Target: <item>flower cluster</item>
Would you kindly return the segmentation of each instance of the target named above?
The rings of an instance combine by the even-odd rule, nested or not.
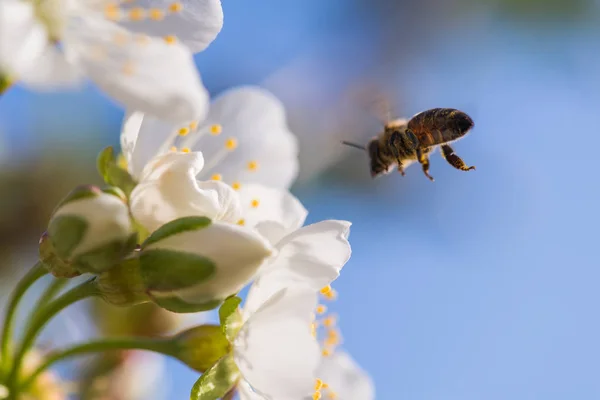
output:
[[[75,84],[86,76],[127,108],[121,132],[121,154],[108,147],[98,156],[98,170],[108,187],[82,186],[70,193],[57,207],[40,242],[40,265],[30,272],[14,295],[14,306],[24,290],[47,271],[61,279],[87,274],[91,279],[57,297],[50,294],[40,309],[35,311],[22,343],[13,350],[9,340],[12,314],[11,304],[3,333],[0,381],[6,397],[29,390],[50,364],[68,356],[110,349],[145,349],[166,354],[203,373],[192,390],[192,399],[216,399],[238,393],[241,399],[374,399],[372,383],[347,354],[335,350],[342,340],[334,318],[318,300],[337,297],[331,286],[352,253],[348,239],[350,222],[332,219],[304,226],[308,211],[289,190],[298,172],[297,141],[287,126],[284,106],[270,93],[257,87],[241,87],[228,90],[210,103],[191,56],[207,47],[221,29],[223,19],[220,1],[169,2],[164,0],[111,1],[83,0],[4,0],[0,5],[0,73],[34,87],[54,87]],[[79,299],[95,295],[114,305],[127,306],[150,302],[174,313],[194,313],[219,308],[220,325],[201,325],[160,340],[121,339],[85,343],[59,354],[33,371],[24,371],[23,360],[43,326],[60,310]],[[250,284],[249,291],[242,308],[237,293]]]

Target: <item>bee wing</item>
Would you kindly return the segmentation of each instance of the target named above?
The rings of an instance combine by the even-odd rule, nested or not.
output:
[[[359,83],[354,89],[354,98],[359,107],[382,123],[384,126],[394,119],[393,109],[395,108],[391,100],[392,96],[377,85],[370,83]]]

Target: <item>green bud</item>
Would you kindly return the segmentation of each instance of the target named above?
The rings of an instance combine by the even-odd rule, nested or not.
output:
[[[173,355],[178,359],[191,368],[199,372],[204,372],[217,362],[220,358],[231,352],[231,347],[229,342],[222,332],[220,326],[216,325],[201,325],[187,330],[173,337],[172,341],[175,345],[177,349]]]
[[[257,233],[232,224],[217,222],[211,223],[210,219],[203,217],[184,217],[166,224],[157,230],[143,243],[140,258],[141,273],[149,294],[158,305],[174,312],[196,312],[215,308],[225,299],[241,290],[252,278],[265,259],[271,256],[273,250],[270,244]]]
[[[217,400],[222,398],[233,389],[241,377],[240,372],[235,363],[232,352],[222,358],[202,375],[193,386],[190,396],[190,400]]]
[[[118,188],[110,188],[103,191],[94,186],[81,186],[72,191],[58,206],[51,217],[47,232],[47,237],[42,238],[42,244],[40,248],[40,255],[52,273],[57,276],[73,276],[74,271],[81,273],[102,273],[117,264],[134,249],[137,244],[137,236],[133,229],[132,223],[124,194]]]
[[[98,275],[96,282],[102,299],[111,304],[119,306],[131,306],[144,303],[151,301],[146,292],[146,288],[142,279],[139,266],[139,259],[134,257],[123,261],[116,266]]]

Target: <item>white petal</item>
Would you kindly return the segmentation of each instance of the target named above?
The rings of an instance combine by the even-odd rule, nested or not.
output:
[[[129,171],[136,179],[140,178],[143,169],[149,161],[163,152],[169,149],[172,144],[172,139],[177,136],[177,132],[183,125],[155,118],[147,114],[138,111],[128,110],[125,116],[121,132],[121,148],[127,162]]]
[[[37,20],[32,2],[16,0],[2,0],[0,3],[0,69],[9,74],[19,76],[21,72],[37,66],[38,61],[44,51],[49,45],[47,33],[42,24]]]
[[[35,89],[53,90],[57,88],[74,87],[82,83],[84,75],[77,65],[69,62],[61,51],[55,47],[51,46],[47,46],[36,62],[34,66],[28,68],[24,68],[19,76],[21,81],[25,84],[37,88]]]
[[[192,121],[203,117],[208,106],[208,94],[201,81],[190,51],[183,44],[177,43],[168,44],[166,40],[133,34],[111,22],[91,17],[71,22],[64,39],[65,52],[68,58],[80,64],[88,76],[93,79],[98,86],[123,105],[173,122]]]
[[[278,223],[282,228],[279,238],[271,238],[272,243],[276,243],[280,239],[287,234],[296,230],[302,226],[308,213],[299,200],[287,190],[271,188],[258,184],[242,184],[238,191],[242,205],[243,215],[247,226],[252,227],[256,227],[259,223],[268,221]]]
[[[213,222],[209,227],[194,231],[186,231],[172,235],[155,243],[145,247],[145,249],[165,249],[201,255],[208,258],[216,264],[216,273],[203,283],[176,292],[175,294],[188,303],[199,304],[216,299],[221,299],[239,291],[253,278],[256,272],[266,259],[272,255],[275,251],[266,240],[252,230],[232,224],[219,222]]]
[[[330,356],[323,358],[318,371],[318,377],[329,386],[327,388],[337,394],[336,399],[343,400],[371,400],[375,399],[375,390],[374,385],[369,375],[355,362],[350,355],[342,351],[338,351]]]
[[[132,31],[160,37],[174,35],[195,53],[202,51],[213,41],[223,26],[223,12],[220,0],[184,0],[179,2],[182,6],[182,10],[177,12],[166,12],[163,19],[159,20],[146,19],[141,21],[126,22],[120,24]],[[138,0],[129,5],[125,5],[121,7],[141,7],[148,9],[168,10],[169,6],[176,2],[172,0]]]
[[[262,89],[254,87],[239,87],[225,92],[218,97],[211,106],[204,126],[222,125],[221,136],[213,137],[206,135],[199,139],[197,135],[190,135],[188,139],[191,147],[204,153],[209,165],[211,161],[210,155],[219,153],[223,147],[223,138],[236,138],[239,146],[227,155],[223,160],[205,174],[220,173],[228,183],[238,181],[242,183],[259,183],[270,187],[288,188],[297,176],[298,166],[298,152],[297,139],[290,131],[287,125],[284,107],[278,99],[270,93]],[[255,162],[256,168],[252,170],[248,168],[249,162]]]
[[[235,360],[243,376],[254,389],[268,399],[277,400],[299,399],[313,392],[313,388],[316,377],[315,372],[320,360],[319,347],[311,332],[312,314],[317,301],[317,294],[309,288],[294,287],[279,291],[260,307],[243,326],[234,342],[234,354]]]
[[[255,392],[252,388],[247,382],[248,381],[241,380],[243,381],[239,382],[237,387],[238,391],[238,396],[240,400],[265,400],[265,398],[261,395]]]
[[[259,307],[274,293],[282,288],[298,285],[307,285],[316,291],[329,284],[338,277],[341,269],[350,257],[351,251],[350,245],[347,239],[351,223],[346,221],[328,220],[304,227],[287,236],[277,244],[278,256],[261,271],[261,275],[257,278],[250,288],[244,308],[245,313],[251,313]]]
[[[133,217],[148,230],[152,232],[164,224],[178,218],[189,216],[205,216],[214,220],[222,219],[233,222],[239,220],[241,210],[237,194],[228,186],[220,182],[198,182],[195,177],[203,164],[202,153],[168,153],[158,157],[150,162],[143,171],[140,182],[132,192],[130,198],[130,206]]]

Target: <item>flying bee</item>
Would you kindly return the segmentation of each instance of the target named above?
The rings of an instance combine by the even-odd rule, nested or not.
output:
[[[466,135],[474,126],[472,119],[465,113],[455,109],[447,108],[435,108],[418,113],[408,120],[400,119],[387,122],[384,126],[384,131],[370,141],[366,147],[350,142],[345,141],[341,143],[367,151],[370,161],[370,171],[373,178],[390,172],[394,166],[404,176],[404,169],[415,161],[419,162],[425,175],[433,182],[434,178],[429,174],[429,156],[437,147],[441,147],[441,152],[444,159],[455,168],[464,171],[475,170],[475,166],[467,166],[463,160],[456,155],[448,143],[455,141]]]

